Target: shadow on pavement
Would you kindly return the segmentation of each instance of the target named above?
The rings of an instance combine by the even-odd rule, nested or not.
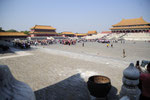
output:
[[[64,80],[53,85],[51,85],[47,87],[43,88],[39,90],[35,91],[36,100],[90,100],[90,96],[88,91],[86,83],[83,78],[81,78],[80,74],[76,74]]]
[[[119,100],[117,93],[118,91],[116,87],[112,86],[110,91],[107,96],[107,99],[110,100]]]
[[[76,74],[68,78],[53,85],[48,86],[44,88],[40,89],[36,91],[34,91],[36,98],[36,100],[91,100],[91,97],[87,87],[87,83],[84,80],[80,75],[79,73],[77,74]],[[117,90],[113,85],[108,95],[108,100],[117,100],[118,98],[117,94]]]

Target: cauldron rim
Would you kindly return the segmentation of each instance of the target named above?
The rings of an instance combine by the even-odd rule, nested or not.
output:
[[[109,79],[107,76],[101,75],[92,75],[94,76],[90,76],[88,79],[88,81],[93,83],[96,84],[104,84],[111,83],[110,77]],[[108,79],[109,81],[110,82],[102,83],[97,83],[93,81],[92,82],[92,78],[94,78],[95,77],[104,77]]]

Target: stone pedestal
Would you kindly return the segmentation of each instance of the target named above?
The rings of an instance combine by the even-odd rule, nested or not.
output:
[[[11,73],[8,67],[9,66],[4,65],[0,65],[0,100],[35,100],[35,96],[34,93],[30,87],[26,84],[15,79]]]
[[[123,78],[122,79],[123,83],[120,93],[120,98],[125,97],[123,96],[127,96],[131,99],[129,100],[139,100],[139,99],[141,92],[137,85],[139,84],[139,79],[140,73],[138,69],[134,67],[134,65],[132,62],[129,66],[129,67],[126,68],[123,72]]]

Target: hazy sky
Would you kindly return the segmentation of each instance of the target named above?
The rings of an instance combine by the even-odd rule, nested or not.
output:
[[[74,32],[85,33],[88,31],[92,30],[96,30],[99,32],[104,31],[108,31],[111,26],[112,25],[117,23],[123,19],[138,18],[142,16],[147,22],[150,22],[150,0],[0,0],[0,25],[4,30],[13,29],[20,31],[28,30],[35,25],[49,25],[57,29],[56,32],[69,31]]]

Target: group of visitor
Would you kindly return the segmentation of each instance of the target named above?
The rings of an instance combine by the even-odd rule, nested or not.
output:
[[[44,39],[42,40],[32,40],[31,39],[30,44],[36,46],[41,45],[45,45],[56,44],[58,42],[55,40],[48,40]]]
[[[65,40],[61,40],[57,41],[61,44],[68,45],[75,45],[76,44],[76,40],[64,39]]]
[[[25,41],[21,40],[19,41],[13,41],[13,46],[17,48],[26,49],[30,48],[30,42],[29,41]]]
[[[144,71],[140,65],[139,66],[139,61],[137,61],[136,66],[136,68],[138,68],[140,72],[140,82],[139,87],[141,91],[141,93],[140,100],[150,100],[150,62],[147,62],[149,63],[145,66],[145,70]]]
[[[61,43],[59,44],[67,45],[71,46],[69,45],[75,45],[77,43],[82,43],[83,48],[84,47],[84,43],[87,42],[93,42],[104,43],[108,43],[106,44],[108,48],[109,46],[113,48],[113,44],[110,44],[110,41],[105,39],[106,40],[102,39],[81,39],[83,38],[77,39],[73,39],[67,38],[69,39],[44,39],[38,40],[40,39],[32,40],[18,40],[14,42],[13,43],[15,47],[19,47],[23,49],[26,48],[30,48],[30,45],[38,46],[43,45],[43,46],[47,45]],[[112,42],[117,42],[115,41],[114,41]]]

